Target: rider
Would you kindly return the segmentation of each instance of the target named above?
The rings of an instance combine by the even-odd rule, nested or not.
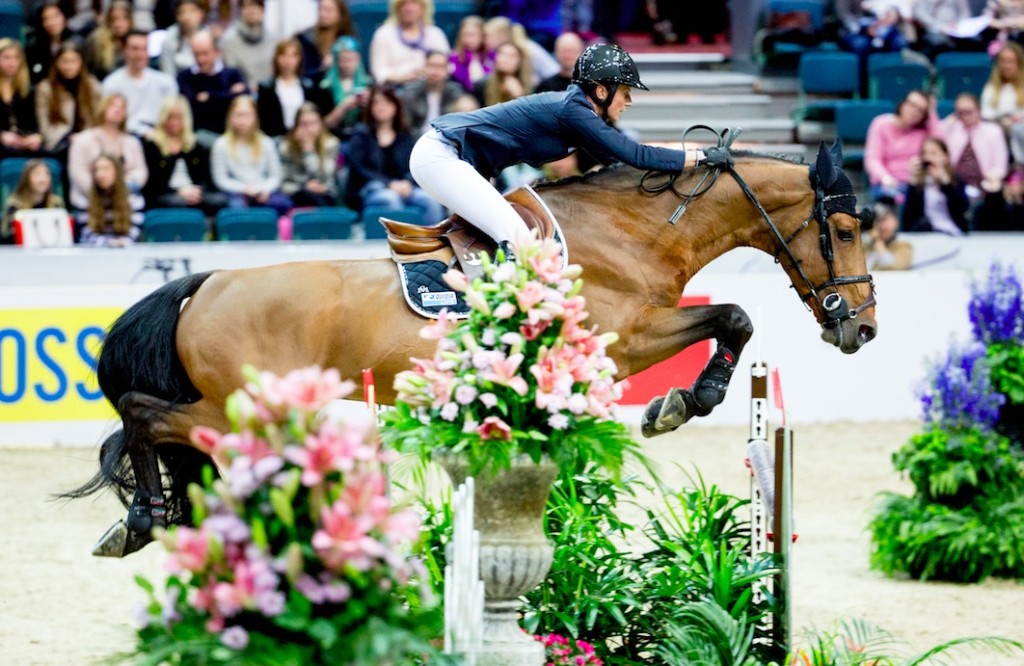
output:
[[[535,166],[562,158],[581,146],[605,162],[619,161],[640,169],[677,171],[694,164],[724,165],[730,157],[725,149],[679,150],[648,146],[635,142],[611,126],[631,103],[631,88],[646,90],[632,57],[617,45],[597,44],[586,48],[576,61],[571,84],[565,92],[538,93],[470,112],[443,115],[432,122],[431,127],[417,142],[411,154],[410,171],[420,187],[441,203],[489,235],[509,257],[515,240],[527,230],[524,222],[490,182],[504,167],[523,162]]]

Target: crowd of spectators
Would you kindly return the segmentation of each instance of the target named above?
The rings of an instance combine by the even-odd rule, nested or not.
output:
[[[1020,204],[1024,177],[1024,14],[1024,0],[835,0],[834,35],[837,45],[862,57],[861,96],[868,96],[867,56],[880,52],[900,53],[903,61],[925,64],[934,70],[938,56],[951,52],[975,52],[991,56],[991,69],[987,82],[975,92],[965,92],[943,102],[953,108],[940,118],[937,95],[942,90],[912,90],[888,113],[876,117],[869,126],[865,146],[864,167],[872,200],[895,205],[903,229],[960,235],[977,230],[1024,230],[1024,209]]]
[[[348,0],[318,0],[315,24],[294,34],[278,34],[262,0],[110,0],[101,3],[48,0],[35,4],[23,41],[0,39],[0,158],[27,158],[20,182],[9,191],[0,228],[0,243],[12,243],[11,219],[22,207],[68,208],[76,223],[75,237],[82,243],[116,247],[138,241],[146,208],[187,208],[202,209],[211,225],[222,207],[271,207],[283,216],[295,208],[343,205],[359,210],[367,206],[420,209],[423,223],[437,222],[444,211],[415,185],[407,165],[412,144],[438,115],[507,101],[537,91],[560,91],[568,87],[573,64],[587,41],[595,40],[593,0],[551,0],[532,7],[519,2],[481,2],[489,17],[470,15],[463,17],[452,39],[435,23],[433,0],[387,0],[387,18],[369,34],[359,34]],[[661,10],[662,42],[678,32],[662,2],[647,6],[652,18]],[[543,174],[512,170],[503,175],[508,185]],[[576,172],[576,159],[552,171],[559,175]]]

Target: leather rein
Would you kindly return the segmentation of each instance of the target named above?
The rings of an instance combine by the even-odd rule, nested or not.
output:
[[[836,204],[846,199],[853,200],[848,207],[855,217],[856,196],[852,193],[829,195],[819,184],[815,188],[815,199],[810,215],[788,236],[784,236],[746,182],[733,166],[729,165],[725,170],[729,172],[765,222],[781,248],[773,255],[777,264],[781,262],[780,255],[784,254],[805,288],[802,294],[797,284],[792,285],[803,303],[810,310],[809,301],[816,298],[826,319],[820,324],[827,329],[835,328],[847,320],[855,319],[861,312],[876,305],[874,282],[871,274],[838,276],[834,272],[834,257],[827,211],[832,208],[834,213],[840,209]],[[820,250],[827,266],[829,278],[816,287],[802,267],[802,262],[795,256],[790,245],[799,234],[810,226],[811,221],[818,221]],[[663,172],[647,171],[641,179],[640,188],[647,193],[656,194],[670,188],[683,201],[667,221],[675,226],[691,200],[705,193],[716,183],[722,167],[708,168],[690,193],[680,192],[675,186],[679,173],[673,173],[667,182],[656,186],[648,185],[648,179]],[[860,305],[851,308],[835,287],[868,281],[871,293]],[[697,125],[687,129],[683,136],[684,146],[687,135],[694,130],[708,130],[718,138],[718,147],[729,148],[741,131],[725,129],[720,133],[707,126]],[[827,294],[819,293],[831,289]]]

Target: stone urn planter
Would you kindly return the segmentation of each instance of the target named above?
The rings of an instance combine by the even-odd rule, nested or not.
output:
[[[485,600],[482,651],[476,658],[477,666],[542,666],[545,662],[544,647],[519,627],[520,598],[546,579],[552,562],[553,548],[546,536],[543,525],[546,503],[558,471],[557,466],[546,459],[539,465],[524,456],[513,461],[512,468],[493,475],[474,477],[475,527],[480,533],[480,573],[485,585]],[[468,464],[456,456],[440,456],[438,460],[456,486],[469,476]]]

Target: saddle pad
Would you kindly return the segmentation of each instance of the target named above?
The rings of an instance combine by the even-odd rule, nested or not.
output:
[[[422,261],[401,263],[397,265],[406,302],[414,312],[426,318],[437,319],[442,309],[446,309],[453,319],[464,319],[468,317],[470,308],[460,293],[453,290],[443,281],[443,276],[449,269],[448,264],[437,259],[426,259]],[[560,244],[563,269],[568,265],[568,252],[562,239],[561,230],[555,221],[554,240]]]

